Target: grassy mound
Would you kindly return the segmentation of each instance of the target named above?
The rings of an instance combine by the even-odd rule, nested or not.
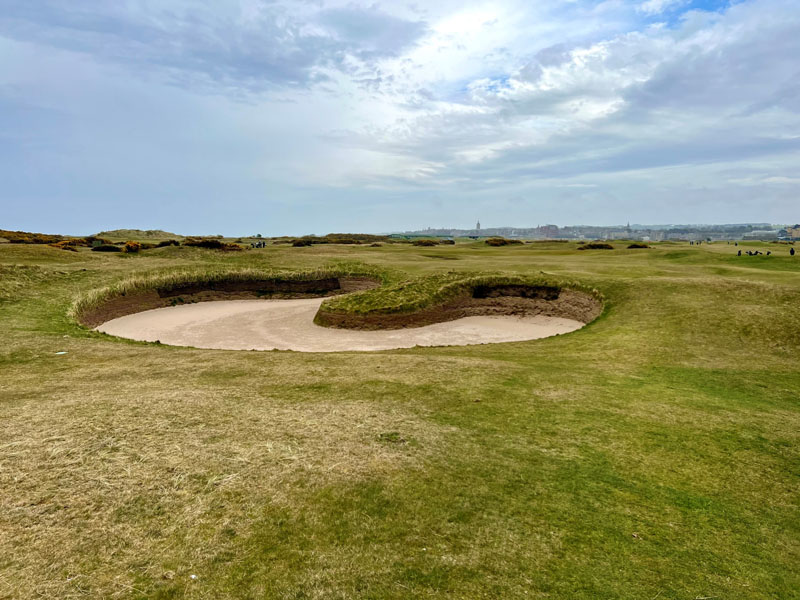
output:
[[[603,296],[599,291],[577,282],[561,280],[552,277],[519,275],[514,274],[458,273],[452,272],[424,277],[345,296],[335,297],[325,301],[321,308],[321,312],[362,315],[373,314],[398,314],[414,312],[445,303],[456,298],[473,295],[487,289],[511,286],[558,290],[566,288],[582,291],[602,302]]]

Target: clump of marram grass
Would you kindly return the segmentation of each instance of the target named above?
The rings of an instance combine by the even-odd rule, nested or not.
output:
[[[514,286],[567,288],[585,292],[601,302],[605,299],[600,292],[581,283],[540,275],[529,276],[510,273],[488,273],[451,272],[413,279],[374,289],[327,299],[322,306],[326,312],[335,313],[368,314],[389,314],[408,313],[444,303],[458,297],[471,294],[477,287],[491,287]]]
[[[104,287],[90,290],[77,297],[67,313],[72,319],[80,321],[82,315],[98,307],[112,298],[158,290],[168,290],[190,285],[211,287],[217,284],[232,282],[269,281],[312,281],[334,277],[369,277],[387,283],[390,277],[389,273],[380,269],[358,263],[343,263],[315,269],[291,270],[244,268],[228,268],[210,267],[185,269],[170,269],[146,272],[132,275]]]

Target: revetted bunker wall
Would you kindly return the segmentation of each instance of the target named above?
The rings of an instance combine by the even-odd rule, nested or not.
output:
[[[112,296],[98,305],[82,312],[76,317],[81,324],[92,328],[113,319],[142,311],[182,304],[208,301],[267,298],[304,298],[335,295],[374,288],[381,284],[378,280],[368,277],[327,277],[322,279],[304,280],[287,280],[277,279],[220,281],[197,284],[191,283],[165,287],[157,287],[151,290]]]

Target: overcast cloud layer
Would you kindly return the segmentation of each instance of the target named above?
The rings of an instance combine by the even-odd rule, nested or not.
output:
[[[82,0],[2,0],[0,22],[0,228],[79,233],[119,227],[164,228],[182,233],[281,234],[400,230],[432,226],[513,225],[772,221],[784,223],[800,221],[800,6],[796,0],[694,1],[690,0],[520,1],[410,3],[267,0],[132,0],[123,3]]]

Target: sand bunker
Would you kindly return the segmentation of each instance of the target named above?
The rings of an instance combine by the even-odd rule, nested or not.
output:
[[[95,329],[112,335],[142,341],[159,341],[165,344],[214,349],[249,350],[291,350],[307,352],[358,351],[383,350],[421,346],[466,345],[531,340],[570,332],[581,328],[585,323],[575,320],[551,316],[471,316],[421,327],[387,330],[364,330],[336,329],[315,325],[313,319],[324,297],[281,300],[239,300],[204,302],[150,310],[116,318],[100,325]]]

